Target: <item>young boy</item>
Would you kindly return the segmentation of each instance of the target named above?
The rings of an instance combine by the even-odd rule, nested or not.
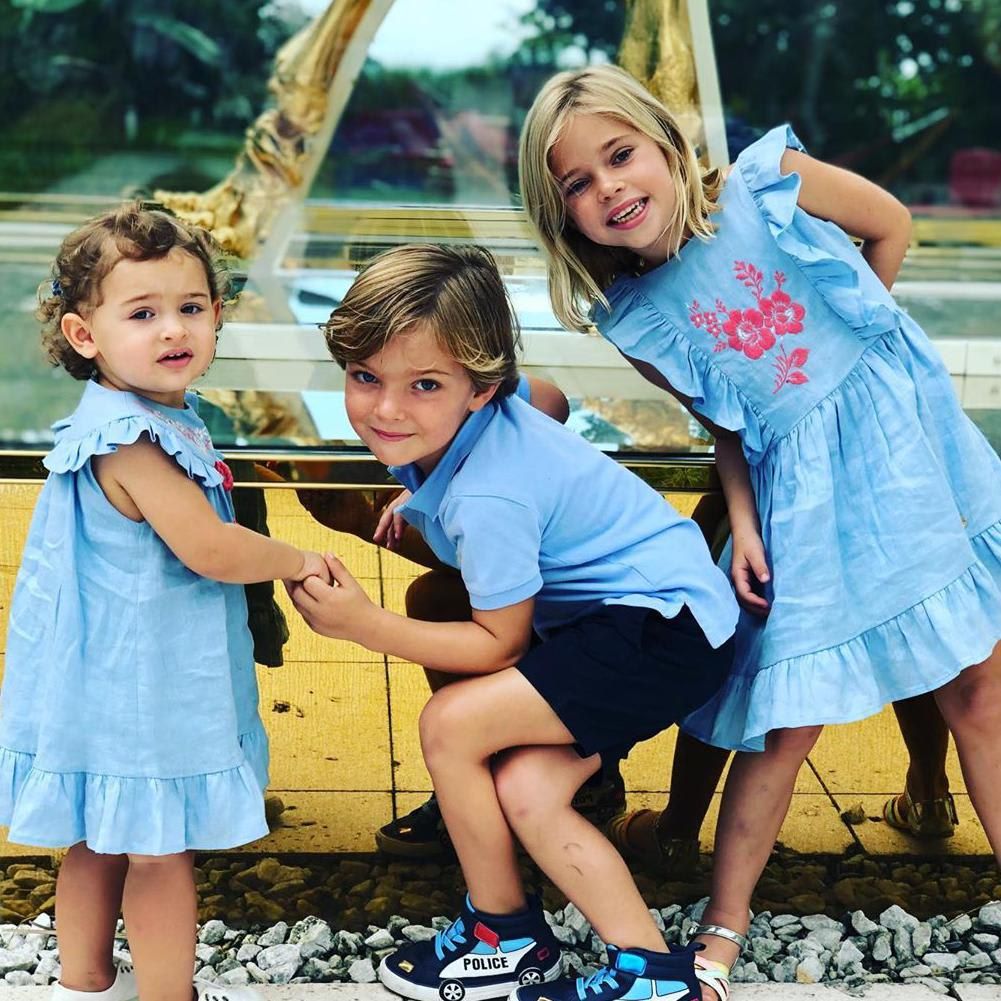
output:
[[[373,604],[339,561],[328,556],[334,587],[311,581],[290,593],[313,630],[464,678],[434,693],[420,717],[422,750],[469,891],[463,913],[433,941],[409,945],[383,960],[378,974],[387,987],[416,1001],[480,1001],[516,992],[520,1001],[578,1001],[580,985],[570,980],[531,987],[560,976],[560,953],[537,901],[526,897],[516,861],[515,836],[550,879],[583,911],[609,948],[610,969],[588,979],[588,995],[606,1001],[652,993],[678,1001],[700,998],[691,951],[669,953],[626,867],[608,841],[570,806],[576,790],[604,766],[614,766],[637,741],[653,736],[710,699],[729,671],[737,608],[726,578],[713,564],[700,531],[639,479],[516,396],[518,339],[503,284],[490,254],[478,248],[407,246],[380,255],[363,271],[325,328],[332,356],[347,370],[345,404],[355,432],[414,495],[399,509],[443,562],[459,568],[473,608],[471,621],[429,622],[405,618]]]

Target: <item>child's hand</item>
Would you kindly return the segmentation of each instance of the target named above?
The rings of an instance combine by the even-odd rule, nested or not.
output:
[[[305,551],[303,565],[298,574],[288,580],[295,582],[300,582],[311,576],[317,577],[327,585],[332,581],[331,574],[324,557],[317,553]]]
[[[325,571],[331,579],[332,584],[314,575],[300,583],[286,582],[286,588],[297,610],[313,631],[332,638],[355,640],[364,633],[370,614],[378,610],[361,587],[339,560],[328,553],[325,557]]]
[[[763,586],[771,579],[764,547],[761,537],[757,532],[734,535],[731,575],[735,587],[738,603],[749,613],[762,617],[767,616],[770,609],[770,603],[762,596]]]
[[[391,551],[396,548],[403,534],[405,523],[402,515],[397,513],[397,509],[412,497],[411,491],[403,490],[389,501],[380,514],[376,529],[373,536],[373,540],[376,544],[383,545]]]

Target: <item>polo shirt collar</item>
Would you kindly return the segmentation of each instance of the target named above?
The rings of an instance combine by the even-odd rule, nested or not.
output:
[[[438,512],[449,484],[496,413],[498,405],[492,401],[484,407],[468,415],[443,456],[427,478],[416,463],[388,467],[389,472],[414,494],[399,510],[402,514],[409,510],[419,511],[427,517],[434,517]]]

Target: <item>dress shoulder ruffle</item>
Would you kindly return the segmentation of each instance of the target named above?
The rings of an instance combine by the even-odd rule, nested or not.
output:
[[[131,393],[97,390],[104,396],[99,407],[88,406],[88,398],[95,394],[89,386],[80,405],[73,415],[53,425],[56,444],[43,461],[46,468],[53,473],[77,472],[94,456],[115,452],[118,447],[132,444],[145,434],[176,461],[192,479],[197,479],[207,487],[219,486],[225,481],[219,455],[212,447],[210,438],[199,421],[189,423],[180,418],[173,418],[143,403]]]
[[[799,172],[782,173],[781,165],[786,149],[805,152],[805,148],[788,124],[772,129],[738,156],[735,166],[780,249],[794,259],[801,271],[834,312],[862,339],[875,338],[896,329],[899,321],[899,307],[865,263],[855,245],[837,225],[808,214],[798,206],[802,182]]]
[[[669,318],[629,279],[615,281],[607,293],[610,309],[595,317],[601,333],[613,342],[625,356],[649,361],[662,373],[674,390],[692,399],[692,408],[723,428],[740,434],[749,455],[762,454],[770,442],[772,434],[746,395],[719,367],[710,364],[709,353],[696,345],[676,328]]]

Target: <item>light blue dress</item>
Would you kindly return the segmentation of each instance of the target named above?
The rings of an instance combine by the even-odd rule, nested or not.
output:
[[[741,435],[772,573],[771,614],[764,620],[741,614],[734,671],[719,695],[685,722],[686,731],[719,747],[758,750],[771,729],[856,720],[874,713],[888,702],[936,689],[967,667],[986,659],[1001,636],[1001,460],[962,410],[941,359],[921,329],[894,301],[842,230],[797,208],[800,177],[779,172],[785,148],[803,149],[789,128],[772,130],[740,155],[724,186],[715,239],[689,241],[677,257],[641,277],[621,277],[607,290],[611,313],[599,309],[598,328],[624,355],[650,363],[708,419]]]
[[[221,459],[194,408],[197,398],[189,393],[185,409],[173,409],[89,382],[75,414],[54,426],[56,443],[44,462],[50,472],[35,509],[11,605],[0,713],[0,818],[13,842],[57,848],[85,841],[94,852],[163,855],[191,849],[221,849],[244,844],[268,833],[262,804],[268,765],[267,739],[257,709],[258,694],[244,589],[199,577],[180,562],[146,522],[131,522],[108,502],[94,476],[90,459],[148,434],[203,490],[223,521],[234,520]]]

